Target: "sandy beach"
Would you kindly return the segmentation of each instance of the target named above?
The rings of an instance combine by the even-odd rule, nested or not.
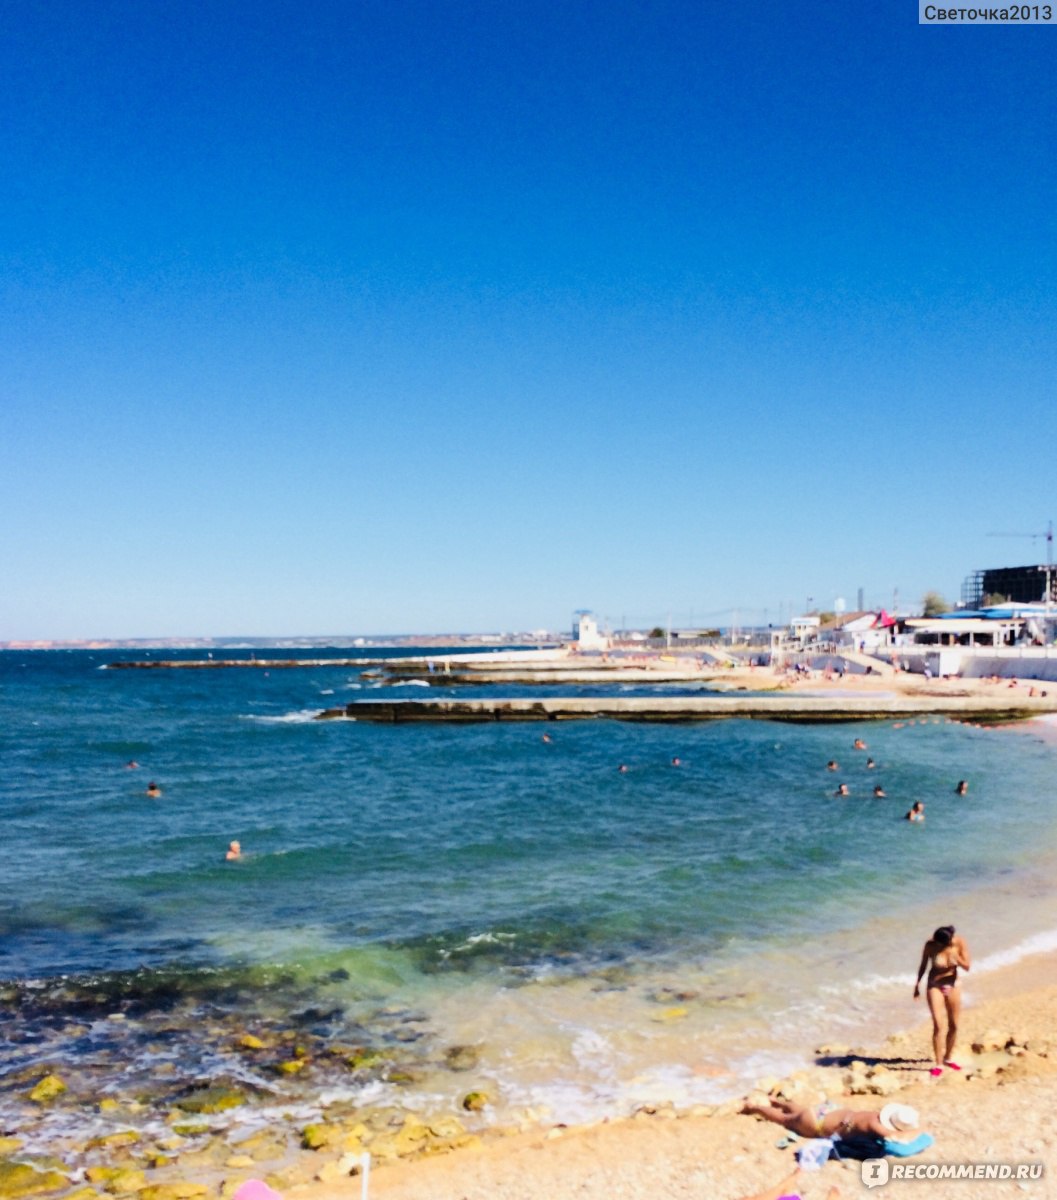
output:
[[[921,1020],[869,1047],[829,1047],[820,1039],[820,1063],[840,1055],[842,1065],[821,1066],[778,1085],[799,1100],[817,1101],[823,1094],[832,1102],[858,1108],[880,1108],[887,1100],[875,1093],[850,1094],[847,1080],[867,1073],[868,1084],[918,1109],[922,1127],[935,1137],[934,1146],[908,1163],[1043,1163],[1043,1179],[1031,1181],[890,1182],[889,1189],[920,1188],[922,1194],[975,1199],[1026,1194],[1041,1197],[1057,1194],[1052,1172],[1057,1166],[1057,987],[1039,985],[1052,978],[1057,959],[1037,955],[988,980],[978,990],[982,1001],[964,1011],[960,1074],[948,1071],[937,1082],[927,1076],[930,1024]],[[651,1200],[656,1197],[743,1197],[777,1183],[796,1168],[793,1147],[778,1148],[785,1131],[761,1119],[737,1115],[738,1100],[707,1114],[703,1109],[681,1114],[665,1108],[583,1128],[550,1128],[491,1135],[482,1145],[440,1157],[381,1165],[372,1172],[370,1194],[383,1200],[503,1200]],[[803,1172],[798,1187],[806,1200],[824,1196],[833,1185],[845,1196],[866,1194],[857,1161],[845,1165],[832,1160],[819,1172]],[[290,1189],[308,1200],[335,1200],[350,1193],[348,1180],[337,1186],[312,1182]],[[856,1059],[865,1069],[842,1064]]]

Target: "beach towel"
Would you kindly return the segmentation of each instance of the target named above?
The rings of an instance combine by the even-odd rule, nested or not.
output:
[[[892,1139],[884,1139],[885,1154],[899,1157],[909,1157],[922,1152],[934,1144],[934,1138],[926,1132],[922,1132],[916,1138],[909,1142],[902,1142]]]
[[[859,1161],[889,1156],[900,1157],[908,1157],[921,1153],[934,1144],[934,1137],[923,1131],[912,1141],[902,1142],[895,1139],[866,1136],[847,1138],[838,1137],[834,1139],[833,1152],[836,1157],[852,1159]]]
[[[799,1165],[803,1170],[819,1170],[831,1156],[834,1151],[835,1137],[812,1139],[805,1141],[800,1147],[797,1153]]]

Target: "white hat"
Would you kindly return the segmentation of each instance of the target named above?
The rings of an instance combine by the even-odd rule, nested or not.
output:
[[[889,1103],[880,1110],[879,1119],[882,1125],[894,1132],[899,1132],[909,1129],[918,1127],[919,1121],[917,1110],[907,1104]]]

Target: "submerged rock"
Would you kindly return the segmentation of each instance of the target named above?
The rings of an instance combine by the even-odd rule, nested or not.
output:
[[[29,1099],[35,1103],[44,1104],[49,1103],[68,1090],[64,1081],[57,1074],[48,1074],[43,1077],[29,1093]]]
[[[85,1148],[89,1150],[98,1149],[115,1149],[132,1145],[138,1143],[141,1139],[141,1134],[135,1130],[120,1130],[109,1134],[98,1136],[88,1141]]]
[[[34,1196],[67,1188],[70,1182],[67,1176],[57,1171],[39,1171],[29,1164],[0,1161],[0,1200],[18,1200],[22,1197]]]
[[[246,1095],[240,1091],[220,1086],[213,1086],[197,1090],[175,1101],[175,1106],[185,1112],[197,1114],[212,1114],[243,1105],[248,1101]]]
[[[238,1152],[252,1158],[255,1163],[284,1158],[287,1152],[287,1146],[284,1140],[272,1130],[266,1129],[253,1134],[237,1142],[232,1148]]]
[[[304,1127],[302,1131],[301,1142],[302,1147],[309,1150],[320,1150],[335,1143],[341,1134],[341,1126],[325,1123],[315,1123]]]
[[[203,1184],[179,1181],[146,1186],[138,1192],[139,1200],[191,1200],[195,1197],[203,1196],[208,1194],[208,1188]]]
[[[359,1049],[345,1057],[346,1064],[353,1070],[357,1070],[373,1068],[382,1068],[391,1064],[394,1060],[392,1055],[379,1050],[367,1049]]]
[[[117,1167],[88,1167],[85,1173],[90,1182],[101,1184],[105,1191],[113,1195],[126,1195],[142,1190],[146,1185],[146,1176],[142,1169]]]
[[[450,1070],[459,1072],[473,1070],[479,1065],[480,1053],[476,1047],[469,1045],[455,1045],[447,1049],[444,1053],[444,1065]]]

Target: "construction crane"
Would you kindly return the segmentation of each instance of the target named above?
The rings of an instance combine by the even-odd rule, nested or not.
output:
[[[1052,519],[1048,524],[1047,528],[1044,532],[1028,533],[993,532],[986,534],[990,537],[1012,537],[1029,538],[1034,540],[1045,537],[1047,545],[1047,566],[1053,566],[1053,540],[1054,536]]]
[[[1045,597],[1047,619],[1049,615],[1052,596],[1052,586],[1051,582],[1053,569],[1053,521],[1049,520],[1046,531],[1033,533],[992,532],[986,535],[990,537],[1011,537],[1030,538],[1033,542],[1040,537],[1046,539],[1047,547]]]

